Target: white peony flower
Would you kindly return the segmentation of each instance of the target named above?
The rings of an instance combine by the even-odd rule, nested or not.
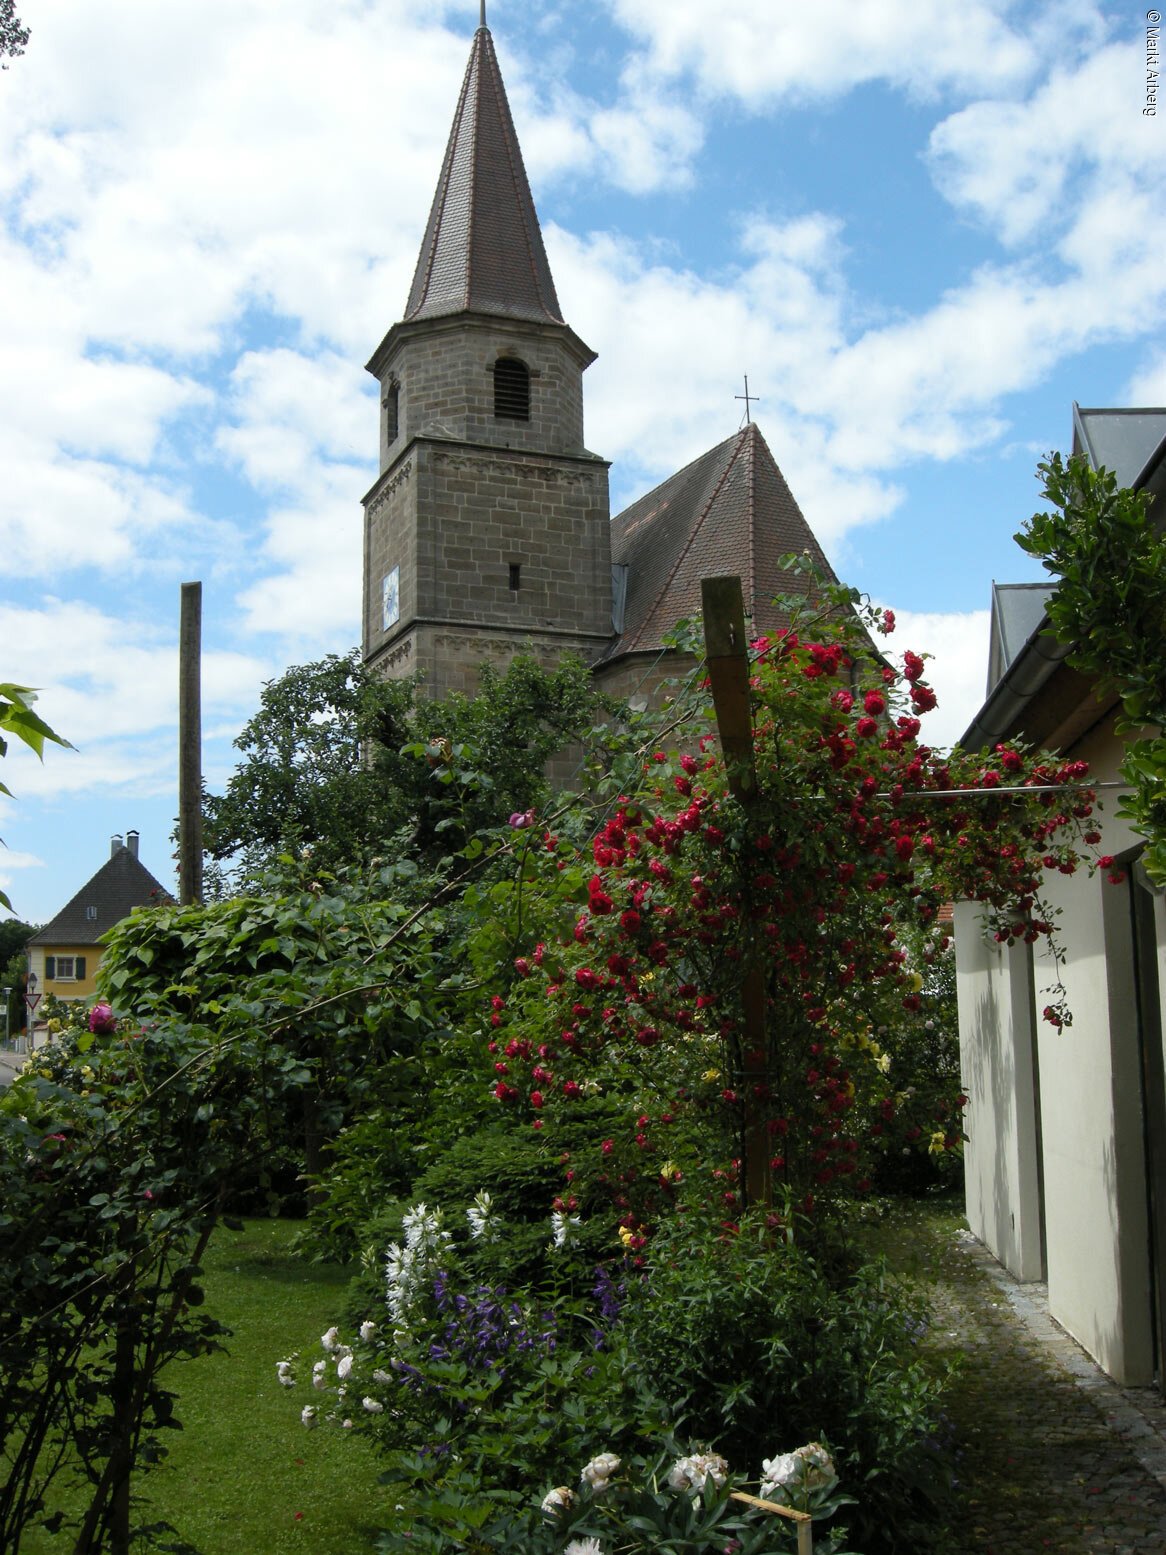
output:
[[[326,1370],[326,1360],[319,1360],[313,1365],[312,1380],[312,1386],[319,1390],[325,1389],[327,1385]]]
[[[330,1351],[336,1350],[339,1340],[339,1331],[337,1327],[331,1327],[321,1338],[321,1343],[325,1350]]]
[[[305,1427],[310,1429],[315,1428],[317,1421],[317,1411],[315,1407],[310,1405],[304,1407],[301,1413],[301,1419],[302,1423]]]
[[[295,1380],[292,1360],[281,1360],[276,1364],[277,1375],[280,1385],[290,1388],[295,1386]]]
[[[729,1476],[729,1465],[721,1455],[711,1452],[688,1455],[677,1460],[668,1474],[667,1484],[675,1491],[698,1494],[703,1490],[706,1480],[711,1479],[717,1490],[724,1486]]]
[[[835,1476],[835,1468],[828,1452],[820,1443],[814,1442],[762,1463],[761,1496],[770,1498],[780,1491],[791,1489],[809,1492],[829,1485]]]
[[[365,1342],[371,1342],[377,1331],[377,1326],[372,1320],[367,1320],[360,1325],[359,1333],[361,1340]]]
[[[571,1541],[564,1547],[563,1555],[605,1555],[597,1538],[591,1537]]]
[[[362,1401],[363,1408],[370,1414],[376,1414],[382,1412],[384,1408],[383,1404],[369,1396],[365,1396]]]
[[[545,1496],[541,1504],[541,1509],[546,1514],[556,1516],[570,1508],[574,1499],[573,1493],[569,1487],[561,1486],[553,1489]]]
[[[609,1452],[597,1455],[583,1469],[580,1476],[581,1482],[590,1485],[593,1494],[600,1494],[609,1488],[610,1478],[619,1467],[621,1461],[618,1456]]]
[[[338,1361],[336,1370],[338,1378],[342,1381],[348,1378],[352,1370],[353,1362],[353,1357],[350,1351],[343,1354]]]

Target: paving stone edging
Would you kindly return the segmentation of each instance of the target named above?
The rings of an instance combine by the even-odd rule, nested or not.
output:
[[[1166,1404],[1153,1389],[1123,1388],[1103,1371],[1049,1313],[1047,1285],[1042,1282],[1019,1283],[969,1231],[959,1237],[966,1252],[998,1288],[1019,1320],[1081,1389],[1108,1424],[1127,1443],[1140,1465],[1166,1491]]]

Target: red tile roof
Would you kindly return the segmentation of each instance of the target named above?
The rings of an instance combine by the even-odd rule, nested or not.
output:
[[[808,579],[782,571],[777,562],[785,554],[806,552],[831,580],[836,579],[756,424],[750,424],[639,499],[612,521],[612,561],[629,565],[624,631],[606,658],[634,652],[659,650],[678,621],[700,615],[702,577],[737,573],[741,578],[746,612],[757,634],[786,626],[788,617],[772,603],[776,594],[808,594]]]

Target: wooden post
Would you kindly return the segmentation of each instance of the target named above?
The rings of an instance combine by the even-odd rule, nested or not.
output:
[[[181,584],[179,683],[179,896],[183,906],[202,901],[202,785],[201,752],[201,627],[202,587],[200,581]]]
[[[757,784],[750,699],[748,651],[740,577],[730,576],[702,578],[702,603],[707,667],[731,794],[747,805],[757,794]],[[768,1134],[754,1087],[766,1082],[766,970],[757,948],[753,948],[742,977],[744,1081],[744,1195],[746,1204],[771,1202]]]

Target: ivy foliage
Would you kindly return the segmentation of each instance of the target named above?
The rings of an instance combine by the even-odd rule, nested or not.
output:
[[[1044,494],[1052,508],[1036,512],[1015,540],[1057,577],[1057,589],[1045,608],[1057,637],[1073,645],[1067,662],[1097,680],[1101,690],[1120,697],[1121,711],[1117,732],[1138,735],[1128,748],[1120,770],[1130,789],[1117,810],[1147,842],[1143,862],[1154,884],[1166,886],[1166,736],[1159,732],[1166,727],[1166,659],[1160,650],[1166,633],[1166,539],[1152,514],[1150,493],[1119,487],[1112,470],[1094,470],[1082,455],[1067,460],[1055,452],[1039,465]]]

